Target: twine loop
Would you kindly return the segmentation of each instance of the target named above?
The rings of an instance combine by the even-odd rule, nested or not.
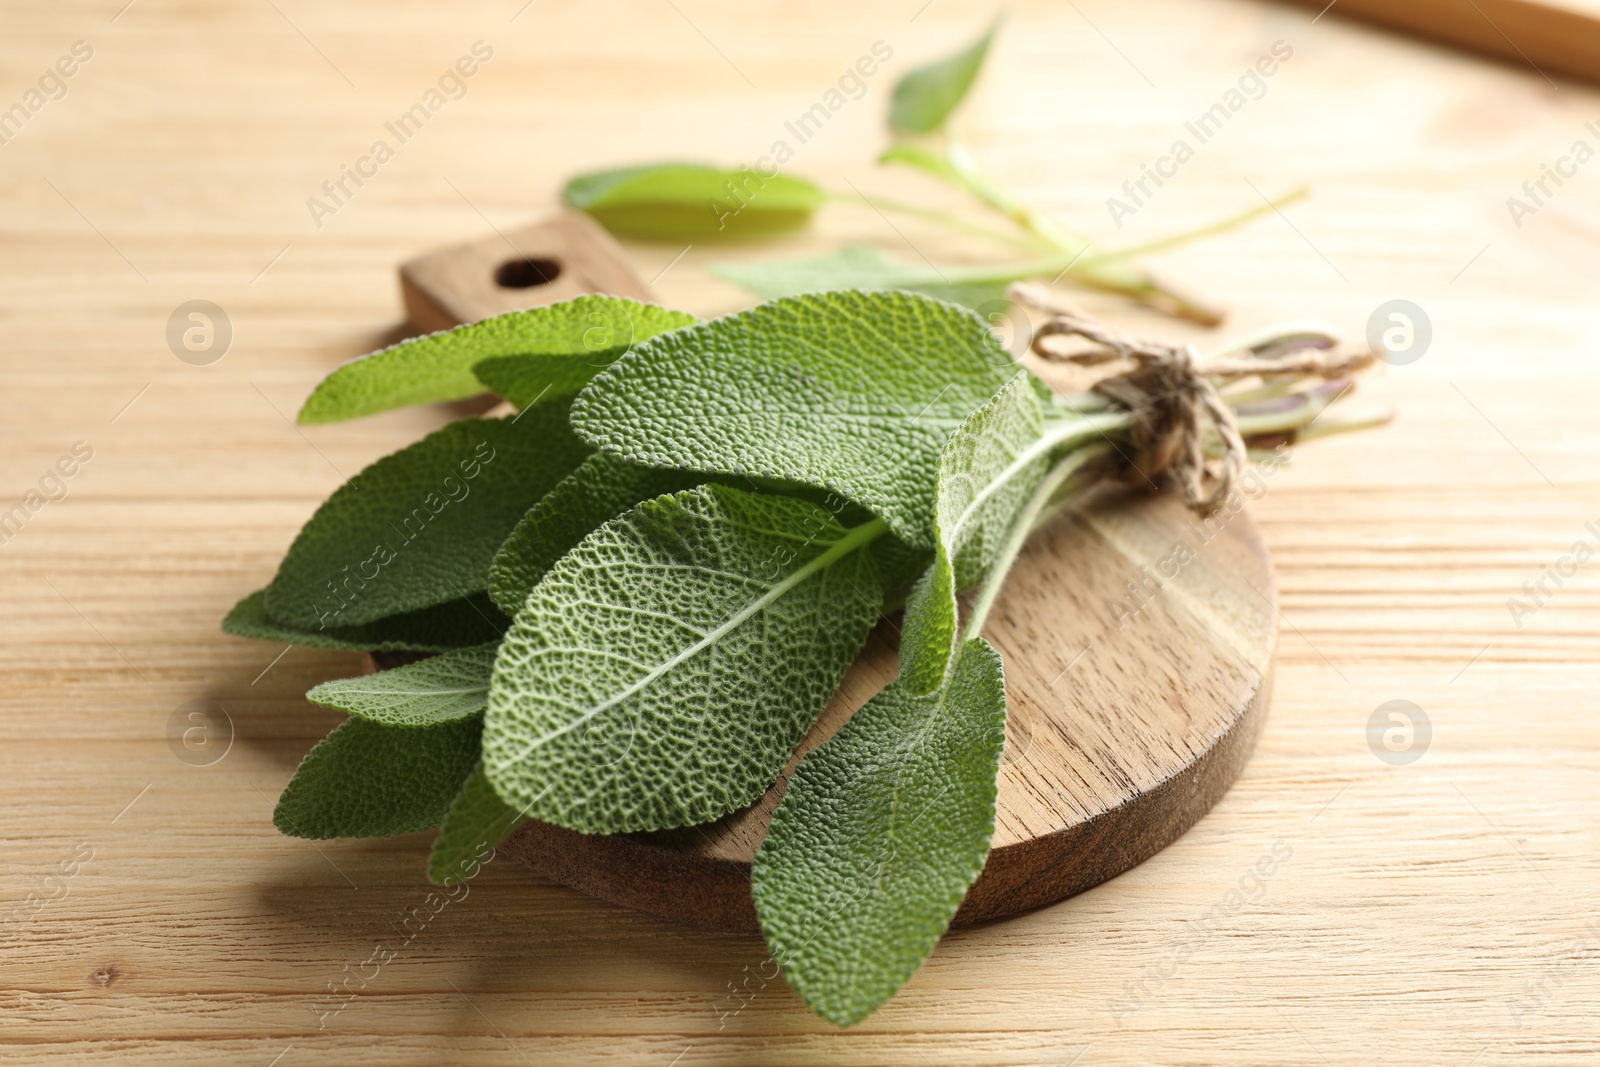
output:
[[[1127,466],[1153,484],[1168,477],[1179,485],[1187,505],[1202,514],[1211,514],[1231,496],[1249,456],[1234,411],[1218,392],[1217,383],[1255,376],[1293,375],[1335,379],[1373,363],[1374,355],[1368,348],[1334,349],[1304,346],[1272,355],[1252,352],[1202,363],[1194,345],[1137,339],[1116,331],[1055,298],[1045,286],[1017,282],[1008,291],[1015,302],[1049,314],[1050,318],[1034,331],[1033,352],[1048,360],[1090,366],[1118,360],[1132,363],[1131,369],[1100,379],[1092,388],[1128,411],[1132,418]],[[1078,336],[1097,347],[1071,352],[1046,341],[1057,336]],[[1216,464],[1206,462],[1207,428],[1220,438],[1223,453]]]

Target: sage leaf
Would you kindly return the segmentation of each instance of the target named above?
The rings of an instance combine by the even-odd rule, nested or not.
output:
[[[661,240],[702,240],[710,238],[764,236],[804,227],[814,210],[829,197],[822,189],[805,179],[777,173],[769,176],[748,168],[730,169],[695,163],[664,163],[591,172],[572,178],[561,195],[567,205],[590,214],[608,230],[619,235]]]
[[[519,811],[504,803],[489,782],[480,762],[474,769],[451,804],[429,856],[428,876],[435,884],[448,885],[471,879],[482,864],[488,862],[500,842],[526,819]]]
[[[1001,656],[981,638],[964,643],[947,685],[928,695],[913,695],[896,681],[863,706],[837,735],[806,755],[792,775],[753,864],[752,887],[758,920],[769,947],[792,987],[818,1014],[843,1027],[861,1020],[892,996],[919,967],[941,937],[985,863],[994,828],[997,775],[1004,743],[1006,704]]]
[[[983,578],[1002,547],[1019,510],[1044,477],[1057,441],[1045,435],[1048,391],[1031,373],[1021,372],[999,390],[992,400],[969,416],[946,443],[940,457],[937,485],[937,509],[941,545],[953,563],[957,588],[966,589]],[[1082,436],[1093,436],[1094,429],[1084,426]]]
[[[943,129],[949,116],[965,97],[981,68],[1001,20],[997,18],[980,38],[951,55],[917,67],[902,76],[893,90],[888,124],[897,132],[919,134],[931,133]]]
[[[887,613],[901,607],[915,584],[927,570],[934,554],[926,549],[912,547],[891,534],[873,543],[871,550],[874,556],[885,595],[883,611]]]
[[[596,373],[648,338],[699,321],[691,314],[615,297],[583,296],[563,305],[571,316],[581,316],[585,327],[580,334],[573,330],[582,350],[570,344],[560,349],[550,348],[537,352],[490,356],[472,364],[473,375],[485,386],[521,409],[567,397],[581,390]]]
[[[489,590],[497,605],[508,615],[515,616],[529,593],[554,563],[602,524],[645,500],[690,488],[704,480],[701,474],[639,466],[599,451],[588,457],[523,516],[494,557],[489,571]]]
[[[927,694],[942,685],[958,644],[959,609],[953,571],[947,555],[941,549],[933,563],[915,584],[908,597],[902,622],[899,682],[908,693]]]
[[[572,426],[583,439],[629,462],[713,473],[782,479],[832,490],[870,510],[912,547],[933,548],[933,496],[939,453],[951,432],[1015,374],[1017,367],[977,314],[910,292],[843,292],[790,297],[652,339],[596,377],[573,404]]]
[[[645,338],[696,321],[692,315],[621,297],[586,294],[569,301],[507,313],[445,331],[410,339],[344,364],[325,377],[308,398],[298,416],[300,424],[328,423],[369,415],[409,405],[454,400],[482,393],[486,385],[474,372],[475,365],[497,356],[495,377],[515,380],[519,388],[538,389],[541,374],[550,388],[546,400],[578,391],[593,373]]]
[[[709,485],[645,502],[594,531],[553,566],[530,594],[501,647],[491,684],[483,751],[487,775],[501,797],[533,817],[589,834],[663,829],[711,821],[756,800],[773,781],[865,642],[883,596],[869,546],[886,530],[878,519],[846,529],[826,509],[806,501]]]
[[[355,717],[349,718],[311,750],[280,797],[274,813],[274,823],[283,833],[303,838],[380,837],[438,827],[478,758],[482,718],[476,716],[428,727],[393,727]]]
[[[583,460],[588,450],[569,430],[564,401],[532,408],[514,419],[464,419],[450,424],[410,446],[375,462],[335,492],[316,512],[297,537],[266,592],[265,609],[270,618],[300,629],[321,632],[330,627],[347,627],[432,606],[486,590],[488,569],[495,553],[524,513]]]
[[[481,714],[487,705],[489,682],[498,645],[492,644],[450,652],[407,665],[363,676],[321,683],[306,694],[310,702],[339,710],[375,723],[396,727],[429,727]]]
[[[763,932],[792,985],[817,1012],[842,1027],[860,1020],[888,999],[915,972],[946,928],[984,864],[993,830],[996,783],[1004,738],[1006,704],[1000,656],[980,637],[959,643],[956,592],[982,579],[1006,547],[1019,513],[1045,479],[1057,437],[1048,435],[1040,383],[1021,372],[953,433],[940,455],[936,499],[937,558],[906,604],[899,679],[861,709],[836,737],[805,756],[791,779],[754,865],[753,890]]]
[[[942,685],[956,649],[958,614],[956,594],[980,582],[1001,548],[1020,508],[1044,478],[1052,455],[1044,435],[1044,412],[1035,378],[1020,372],[987,404],[969,416],[947,441],[939,460],[936,499],[937,552],[932,567],[912,592],[905,615],[901,652],[901,683],[913,693],[927,693]]]
[[[891,258],[874,245],[858,243],[819,257],[805,260],[773,260],[714,264],[711,273],[768,301],[800,294],[842,289],[880,290],[897,289],[912,291],[973,308],[982,308],[1005,302],[1009,279],[962,281],[965,268],[906,264]]]
[[[440,652],[498,640],[511,620],[499,611],[485,594],[477,594],[420,610],[379,619],[354,627],[330,627],[322,631],[298,629],[272,620],[265,614],[265,588],[243,598],[223,620],[222,629],[233,636],[320,648],[361,651],[407,651]]]

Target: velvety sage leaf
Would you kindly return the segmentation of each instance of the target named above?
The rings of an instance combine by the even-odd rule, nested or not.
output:
[[[527,806],[530,816],[589,834],[664,829],[714,820],[760,797],[832,695],[879,613],[881,589],[869,545],[885,532],[880,520],[845,529],[825,508],[797,499],[706,485],[646,502],[596,530],[554,565],[530,594],[503,642],[492,680],[484,741],[484,762],[490,780],[506,803]]]
[[[901,684],[914,693],[928,693],[942,684],[955,651],[958,617],[956,594],[980,581],[1000,550],[1019,510],[1044,477],[1052,457],[1044,437],[1045,408],[1039,397],[1037,380],[1025,372],[1017,374],[990,402],[971,414],[949,439],[940,455],[936,499],[937,552],[933,566],[912,592],[905,613],[901,653]]]
[[[809,260],[762,260],[743,263],[722,263],[711,266],[711,273],[768,301],[800,294],[842,289],[880,290],[893,289],[912,291],[973,308],[990,307],[1005,301],[1008,281],[961,280],[966,269],[957,267],[932,268],[924,264],[907,264],[890,258],[873,245],[858,244]]]
[[[959,610],[953,570],[945,553],[940,550],[933,563],[916,583],[908,596],[902,621],[899,683],[908,693],[923,694],[933,691],[942,685],[958,644]]]
[[[491,356],[471,365],[473,374],[483,385],[521,409],[572,395],[582,389],[592,377],[637,344],[661,333],[694,323],[697,319],[691,314],[638,303],[621,298],[585,296],[559,306],[570,308],[573,314],[581,313],[586,327],[577,335],[583,351],[554,350]]]
[[[598,369],[647,337],[696,321],[694,316],[622,297],[586,295],[568,301],[511,312],[452,329],[411,339],[343,364],[324,379],[307,399],[297,419],[302,424],[320,424],[354,418],[414,404],[454,400],[484,392],[484,384],[474,372],[474,365],[496,356],[528,363],[518,371],[518,383],[526,384],[543,372],[550,382],[549,400],[575,391]]]
[[[909,133],[930,133],[943,128],[949,116],[965,97],[981,68],[999,24],[998,18],[981,37],[959,51],[938,60],[916,67],[903,76],[895,86],[891,99],[889,123],[894,130]]]
[[[353,716],[335,729],[307,755],[277,803],[273,822],[283,833],[304,838],[377,837],[430,829],[439,825],[478,759],[481,718],[477,716],[429,727],[413,728],[386,726]]]
[[[719,477],[694,472],[640,466],[597,451],[527,513],[495,556],[490,572],[490,593],[504,612],[514,616],[530,591],[557,560],[601,524],[649,498],[679,492]],[[901,598],[929,564],[929,552],[909,547],[892,535],[886,535],[871,545],[887,594]],[[809,487],[774,479],[729,478],[739,487],[804,498],[838,513],[840,520],[851,526],[870,518],[870,514],[854,504],[838,509],[838,498]]]
[[[885,596],[883,611],[889,612],[902,606],[913,585],[929,568],[933,555],[929,549],[912,547],[891,534],[874,543],[871,549],[876,562]]]
[[[762,933],[791,986],[818,1014],[843,1027],[863,1019],[894,994],[916,971],[947,928],[986,859],[994,827],[997,776],[1004,743],[1006,703],[1001,656],[977,638],[964,644],[947,685],[926,696],[913,695],[895,682],[862,707],[835,737],[804,756],[790,780],[753,865],[752,890]]]
[[[693,240],[732,236],[746,237],[767,235],[802,227],[828,195],[805,179],[782,174],[767,176],[749,168],[729,169],[693,163],[665,163],[592,172],[571,179],[561,194],[566,204],[588,213],[614,234],[654,239]]]
[[[643,465],[782,479],[832,490],[872,511],[912,547],[932,548],[934,483],[940,451],[951,432],[1016,373],[1016,366],[977,314],[909,292],[842,292],[790,297],[650,340],[597,377],[572,405],[572,425],[581,436],[612,454]]]
[[[622,354],[621,349],[598,357],[570,357],[514,356],[489,358],[473,365],[473,373],[485,388],[503,398],[520,410],[535,404],[575,394],[598,372]]]
[[[648,499],[690,488],[705,480],[703,474],[639,466],[601,452],[595,452],[527,512],[493,558],[489,575],[489,591],[503,611],[514,616],[532,589],[553,564],[600,525]]]
[[[320,648],[366,651],[406,651],[439,652],[497,641],[511,621],[481,592],[429,608],[375,620],[357,627],[329,627],[323,631],[298,629],[269,619],[265,611],[265,588],[242,599],[223,621],[222,629],[233,636]]]
[[[486,589],[489,566],[495,553],[525,512],[579,464],[589,451],[569,430],[564,401],[528,410],[514,419],[463,419],[371,465],[329,497],[300,532],[266,592],[265,610],[271,618],[299,629],[322,632],[330,627],[348,627],[450,601]]]
[[[493,855],[496,847],[510,832],[526,820],[517,810],[504,803],[488,781],[480,762],[474,769],[451,804],[429,856],[428,877],[436,884],[447,885],[470,880]]]
[[[957,587],[964,590],[983,578],[1009,535],[1015,517],[1042,480],[1051,462],[1051,441],[1045,437],[1048,398],[1040,396],[1042,383],[1030,373],[1020,372],[987,404],[973,413],[952,436],[941,453],[937,489],[940,541],[953,560]]]
[[[363,676],[321,683],[306,694],[309,702],[341,710],[372,722],[394,727],[428,727],[481,714],[486,707],[489,683],[498,643],[444,653],[418,662]]]

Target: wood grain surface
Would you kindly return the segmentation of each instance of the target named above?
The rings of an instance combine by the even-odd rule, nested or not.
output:
[[[1281,636],[1271,713],[1240,781],[1196,828],[1146,863],[1063,904],[953,933],[892,1003],[845,1033],[815,1019],[773,974],[758,939],[703,932],[595,901],[498,860],[444,906],[422,879],[428,836],[312,844],[276,834],[270,807],[303,753],[339,719],[302,701],[311,683],[358,670],[358,657],[239,641],[216,630],[229,605],[265,581],[300,524],[343,478],[450,416],[428,409],[297,431],[288,418],[325,370],[392,337],[401,317],[394,267],[417,252],[533,221],[574,169],[670,157],[754,162],[879,39],[895,57],[797,153],[789,168],[840,188],[955,204],[929,183],[872,166],[891,77],[967,36],[992,10],[969,3],[753,5],[717,1],[342,3],[69,2],[8,7],[0,43],[0,109],[19,101],[81,39],[94,55],[0,147],[0,513],[35,491],[53,496],[0,545],[0,839],[0,1059],[27,1064],[1079,1064],[1585,1064],[1600,1058],[1600,561],[1596,342],[1600,337],[1600,163],[1587,162],[1516,219],[1507,204],[1600,124],[1596,93],[1305,10],[1245,0],[1016,2],[964,126],[973,151],[1027,199],[1112,242],[1149,241],[1310,181],[1315,196],[1240,233],[1157,257],[1155,267],[1234,306],[1233,329],[1313,315],[1357,334],[1385,300],[1412,299],[1431,319],[1431,345],[1417,362],[1384,368],[1363,390],[1401,412],[1391,430],[1304,445],[1250,509],[1277,567]],[[670,302],[710,315],[743,301],[702,269],[718,259],[818,253],[862,237],[901,257],[977,261],[992,249],[844,203],[777,248],[628,245],[639,275]],[[1294,56],[1119,229],[1105,206],[1282,39]],[[465,86],[319,227],[306,206],[480,40],[495,50]],[[176,359],[165,338],[175,308],[213,300],[232,321],[232,349],[208,366]],[[1396,765],[1368,743],[1368,719],[1389,700],[1413,701],[1432,722],[1420,759]],[[1083,304],[1128,329],[1217,338],[1098,296]],[[181,733],[209,720],[222,758],[199,766]]]

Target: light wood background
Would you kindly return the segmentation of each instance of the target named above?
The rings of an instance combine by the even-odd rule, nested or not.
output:
[[[0,154],[0,511],[81,439],[95,456],[0,552],[0,922],[0,1058],[13,1063],[312,1064],[1409,1064],[1590,1063],[1600,1056],[1600,560],[1589,562],[1516,626],[1505,602],[1599,524],[1600,162],[1590,162],[1518,229],[1505,202],[1600,121],[1600,95],[1528,69],[1479,61],[1293,7],[1238,0],[1017,3],[966,125],[975,151],[1028,198],[1111,240],[1137,242],[1236,210],[1309,180],[1316,196],[1241,233],[1161,258],[1165,271],[1233,304],[1239,328],[1310,314],[1358,334],[1378,303],[1403,296],[1427,309],[1433,346],[1416,364],[1386,368],[1365,391],[1401,411],[1391,430],[1304,446],[1254,509],[1279,568],[1282,635],[1275,699],[1257,754],[1230,795],[1180,842],[1130,873],[1061,906],[951,935],[893,1003],[848,1033],[831,1030],[770,975],[758,940],[701,933],[599,904],[497,862],[402,947],[398,926],[423,901],[426,836],[315,845],[277,835],[268,814],[300,756],[338,719],[300,699],[312,682],[356,670],[357,657],[231,640],[216,625],[234,599],[265,582],[298,526],[343,477],[447,417],[429,409],[299,432],[286,419],[328,367],[394,336],[400,259],[536,217],[574,169],[675,156],[751,162],[880,38],[896,56],[790,165],[833,186],[940,199],[938,191],[871,166],[891,77],[982,24],[991,7],[948,0],[789,6],[678,0],[314,4],[301,0],[101,0],[7,7],[0,45],[0,108],[8,107],[79,38],[95,56]],[[631,248],[663,298],[706,315],[742,300],[701,270],[719,256],[816,252],[861,235],[906,258],[978,255],[927,228],[844,205],[781,249]],[[1294,59],[1119,232],[1104,202],[1280,38]],[[304,204],[480,38],[496,58],[336,215],[315,228]],[[236,335],[228,356],[204,368],[176,360],[163,339],[169,313],[196,297],[225,307]],[[1432,745],[1418,763],[1392,767],[1368,749],[1367,717],[1389,699],[1413,700],[1432,720]],[[187,766],[167,744],[172,713],[192,699],[220,704],[237,734],[219,763]],[[354,1000],[317,1026],[329,986],[360,970],[381,942],[395,953]],[[1132,328],[1198,333],[1095,297],[1084,303]],[[1260,883],[1246,876],[1276,843],[1293,854]],[[76,876],[41,882],[85,851]]]

